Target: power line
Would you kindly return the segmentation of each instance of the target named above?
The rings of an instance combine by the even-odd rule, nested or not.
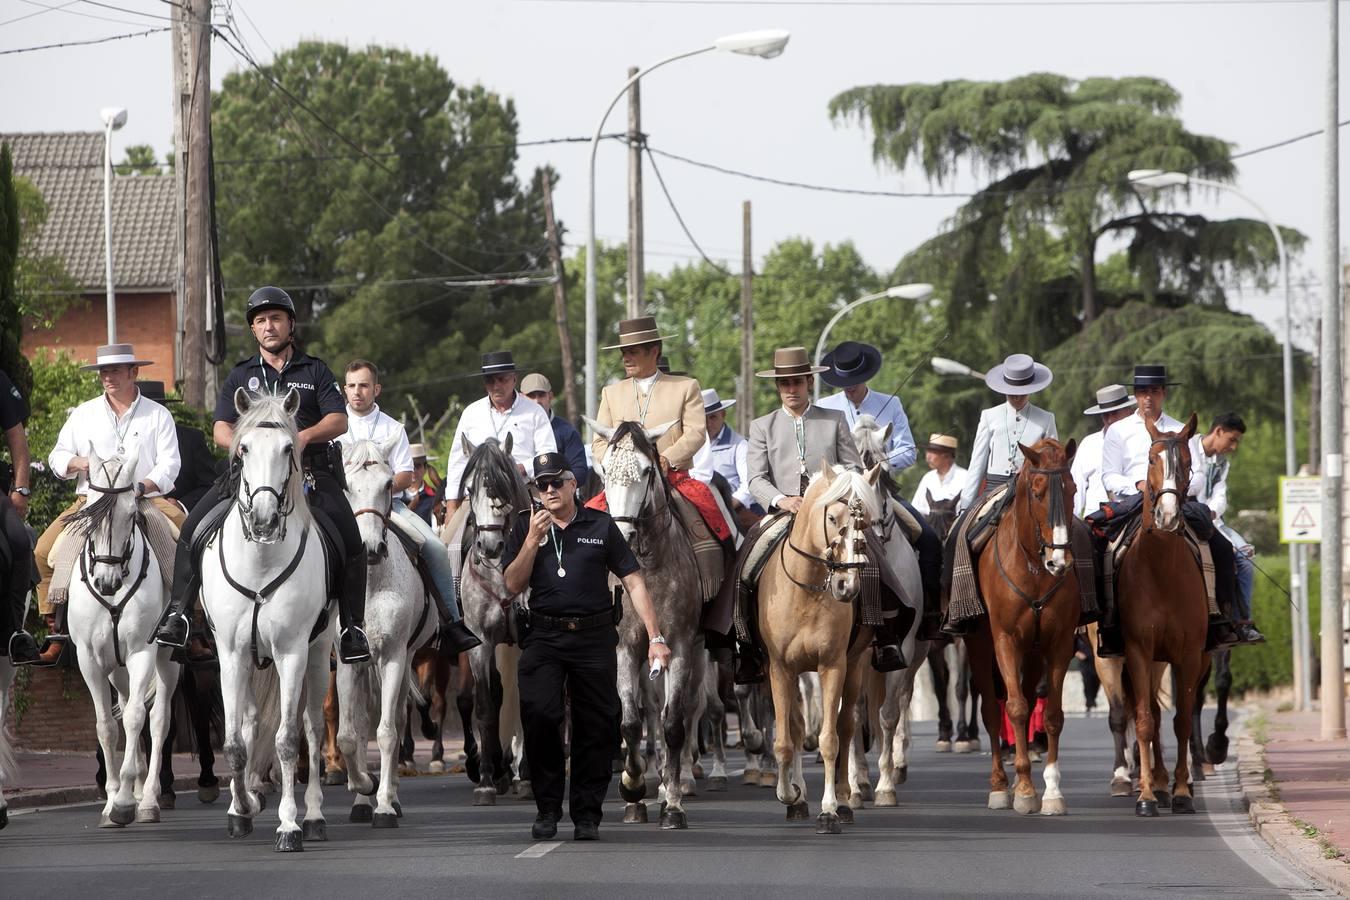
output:
[[[0,51],[0,56],[45,50],[79,46],[85,46],[105,43],[113,41],[145,36],[170,30],[167,26],[136,32],[112,35],[101,38],[8,49]]]
[[[739,277],[711,259],[704,251],[692,234],[674,201],[669,191],[655,159],[648,149],[648,157],[661,190],[672,212],[686,237],[702,259],[707,264],[728,277]],[[642,149],[647,149],[644,141]]]
[[[29,13],[6,20],[0,22],[0,26],[8,25],[34,17],[42,15],[49,12],[62,10],[81,1],[79,0],[68,0],[59,6],[51,7],[45,7],[34,12]]]
[[[27,5],[37,7],[45,11],[57,11],[64,12],[70,15],[118,24],[136,26],[145,26],[145,22],[112,17],[66,8],[72,4],[63,4],[59,6],[53,6],[34,0],[19,0]],[[83,0],[76,0],[77,3]]]
[[[79,1],[88,5],[123,13],[142,16],[147,18],[165,21],[172,21],[172,17],[114,5],[102,2],[99,0],[81,0]]]
[[[534,0],[534,2],[647,6],[675,5],[725,7],[742,6],[773,7],[861,7],[865,8],[886,7],[974,7],[987,8],[1010,7],[1080,7],[1183,6],[1283,6],[1323,4],[1325,0]]]

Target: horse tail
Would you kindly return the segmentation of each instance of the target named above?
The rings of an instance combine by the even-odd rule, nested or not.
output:
[[[428,707],[430,702],[427,696],[424,692],[420,681],[412,667],[408,667],[405,672],[408,694],[408,698],[419,710]]]
[[[254,742],[250,750],[251,772],[259,781],[266,781],[276,761],[275,739],[280,726],[281,716],[280,690],[279,679],[273,669],[255,669],[251,673],[249,679],[256,710]],[[249,789],[257,789],[253,779],[249,779]]]

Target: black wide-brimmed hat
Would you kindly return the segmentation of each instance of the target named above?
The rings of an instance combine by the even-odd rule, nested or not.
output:
[[[537,455],[533,460],[534,468],[534,479],[543,477],[556,476],[566,472],[572,472],[565,456],[558,452],[548,452]]]
[[[141,396],[161,404],[183,402],[178,398],[167,398],[163,381],[136,381],[137,387]]]
[[[485,376],[503,373],[511,373],[517,371],[511,351],[492,351],[481,355],[481,374]]]
[[[1142,387],[1177,385],[1181,383],[1169,380],[1166,365],[1135,365],[1132,386],[1135,390]]]
[[[843,341],[820,361],[829,370],[821,373],[821,379],[826,383],[836,387],[845,388],[865,383],[878,373],[882,364],[882,355],[876,347],[862,342]]]

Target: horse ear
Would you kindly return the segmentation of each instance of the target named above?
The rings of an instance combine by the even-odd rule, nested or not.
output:
[[[834,474],[828,461],[822,457],[821,462],[820,473],[821,477],[827,481],[833,480]]]
[[[88,472],[92,475],[93,472],[101,467],[103,461],[100,457],[95,449],[92,448],[87,458],[88,460]]]
[[[1020,443],[1018,445],[1027,461],[1031,463],[1033,467],[1039,467],[1041,462],[1039,453],[1032,448]]]
[[[894,423],[888,423],[885,428],[881,440],[883,448],[889,441],[893,432]]]
[[[936,500],[931,493],[931,489],[925,488],[925,493],[927,501],[927,505],[931,508],[937,501]]]
[[[508,430],[503,443],[503,451],[509,456],[512,450],[514,438],[512,433]]]
[[[461,446],[465,455],[468,456],[472,456],[476,448],[466,435],[461,435]]]
[[[607,427],[590,418],[583,415],[582,418],[586,425],[588,425],[592,431],[602,437],[607,441],[612,440],[615,429],[611,427]]]
[[[869,486],[875,486],[878,482],[880,478],[883,466],[879,463],[867,470],[865,474]]]
[[[1148,433],[1151,439],[1156,441],[1159,437],[1161,433],[1154,423],[1147,418],[1148,417],[1140,417],[1143,418]]]
[[[289,416],[294,417],[299,409],[300,403],[300,396],[298,392],[294,387],[290,387],[283,401],[283,406],[284,410]]]
[[[1071,438],[1070,439],[1065,447],[1066,463],[1071,463],[1073,460],[1078,448],[1077,444],[1075,439]]]
[[[657,441],[676,424],[678,420],[673,420],[664,424],[651,429],[644,429],[647,438],[653,442]]]
[[[252,404],[252,398],[249,392],[243,387],[238,387],[234,395],[234,403],[237,414],[242,415],[246,413]]]
[[[399,443],[400,435],[396,432],[385,441],[379,445],[379,451],[382,459],[388,461]]]
[[[1198,426],[1198,420],[1196,412],[1193,411],[1186,423],[1183,433],[1187,441],[1196,433]]]

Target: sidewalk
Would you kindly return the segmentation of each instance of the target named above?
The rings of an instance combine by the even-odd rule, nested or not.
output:
[[[1350,758],[1350,740],[1320,741],[1320,713],[1316,710],[1304,713],[1288,709],[1288,705],[1261,704],[1252,708],[1238,746],[1239,770],[1249,815],[1258,832],[1282,857],[1344,895],[1350,896]]]

